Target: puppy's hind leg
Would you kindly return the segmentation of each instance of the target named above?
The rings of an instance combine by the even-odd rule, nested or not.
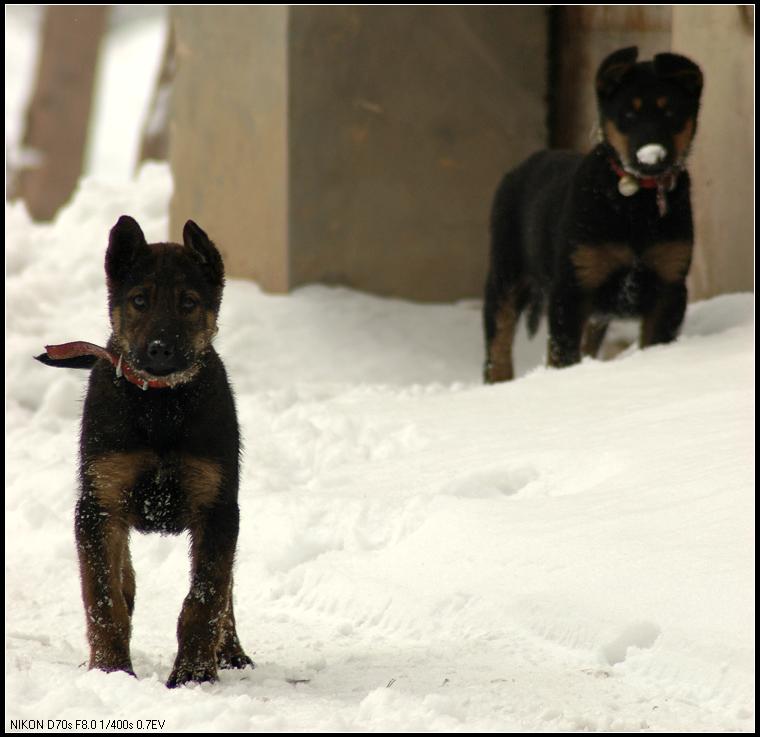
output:
[[[563,285],[558,285],[554,290],[550,298],[549,307],[549,334],[547,362],[548,366],[558,368],[565,367],[581,362],[581,345],[583,334],[589,311],[587,303],[583,296],[577,289]]]
[[[653,304],[647,312],[643,315],[639,342],[641,348],[673,341],[677,336],[685,314],[687,302],[687,292],[685,283],[681,282],[661,286]]]
[[[486,359],[484,369],[484,382],[491,383],[511,380],[514,376],[512,348],[516,326],[521,312],[525,305],[524,273],[519,209],[521,182],[512,175],[507,175],[498,188],[495,196],[491,215],[490,238],[491,242],[488,277],[486,282],[483,313],[486,345]]]
[[[581,348],[583,355],[596,358],[598,354],[609,326],[609,320],[597,320],[590,318],[586,323],[583,335]]]
[[[485,383],[493,383],[512,380],[514,376],[512,349],[516,327],[520,312],[518,298],[518,290],[514,287],[510,287],[502,296],[497,296],[489,290],[487,294],[484,315],[487,353],[484,374]]]

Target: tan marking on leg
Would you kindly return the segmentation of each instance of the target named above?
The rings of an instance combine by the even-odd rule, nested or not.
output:
[[[641,97],[636,97],[632,99],[632,105],[635,111],[640,111],[643,105],[643,101]]]
[[[659,109],[663,109],[667,106],[668,102],[668,98],[665,96],[661,96],[656,99],[656,104]]]
[[[645,250],[642,256],[642,261],[645,267],[655,272],[662,281],[670,283],[681,281],[686,277],[691,263],[693,244],[688,241],[670,241],[657,243]]]
[[[496,332],[488,348],[487,382],[492,383],[511,380],[514,375],[512,353],[512,347],[516,325],[518,317],[516,306],[516,296],[512,294],[504,299],[496,314]]]
[[[595,245],[580,245],[575,248],[571,256],[578,282],[581,287],[586,290],[593,290],[598,288],[616,271],[633,265],[635,258],[632,249],[622,244],[599,244]]]

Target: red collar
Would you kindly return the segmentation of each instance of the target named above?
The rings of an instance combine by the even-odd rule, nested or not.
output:
[[[639,187],[644,187],[644,189],[654,189],[659,185],[661,177],[642,177],[625,170],[611,155],[608,160],[613,171],[617,174],[620,179],[624,177],[633,177],[638,183]]]
[[[667,184],[670,177],[675,176],[669,171],[659,177],[640,177],[627,171],[620,166],[620,164],[611,155],[608,160],[612,169],[619,178],[626,176],[635,178],[640,187],[654,189],[661,185],[661,183]]]
[[[128,381],[144,390],[151,388],[170,388],[171,384],[161,379],[147,379],[123,360],[122,356],[116,356],[105,349],[92,343],[79,341],[62,344],[45,346],[47,356],[55,362],[90,355],[107,360],[115,367],[117,378],[123,377]]]

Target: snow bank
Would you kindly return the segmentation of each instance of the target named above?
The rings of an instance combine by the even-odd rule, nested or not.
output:
[[[6,5],[5,22],[5,140],[6,168],[19,166],[30,154],[22,150],[23,128],[24,118],[36,70],[36,60],[38,44],[38,33],[42,18],[42,7],[31,5],[16,5],[9,13]]]
[[[230,280],[224,296],[218,344],[235,388],[245,444],[241,497],[242,526],[236,569],[236,612],[243,645],[258,663],[255,671],[224,672],[219,683],[169,691],[162,686],[174,658],[176,618],[187,587],[187,540],[132,534],[138,587],[132,646],[136,677],[85,671],[86,647],[73,534],[77,435],[85,373],[48,369],[30,360],[47,343],[81,339],[103,342],[108,335],[103,260],[108,230],[123,212],[137,217],[150,241],[166,239],[170,178],[165,167],[148,166],[132,186],[89,179],[52,225],[32,225],[21,206],[6,206],[6,719],[91,719],[165,719],[164,730],[351,731],[753,730],[754,724],[754,461],[753,296],[735,294],[692,306],[678,343],[558,371],[541,368],[543,344],[519,339],[520,380],[488,388],[479,383],[482,355],[479,304],[419,305],[314,285],[287,296],[266,295],[253,284]]]

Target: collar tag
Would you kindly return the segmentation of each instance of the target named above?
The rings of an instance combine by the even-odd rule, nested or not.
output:
[[[636,178],[631,175],[626,173],[618,180],[618,190],[620,194],[626,197],[629,197],[637,193],[640,189],[640,185]]]

